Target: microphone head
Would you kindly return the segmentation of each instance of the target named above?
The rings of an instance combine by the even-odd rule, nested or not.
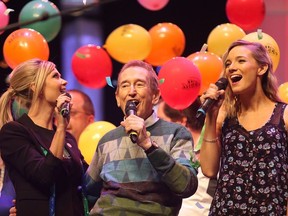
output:
[[[133,101],[127,101],[125,108],[125,114],[128,116],[133,113],[134,114],[136,114],[137,109],[136,106],[135,102]]]
[[[67,92],[65,92],[65,96],[69,97],[70,98],[71,98],[71,94]]]
[[[224,77],[220,78],[215,84],[218,88],[218,90],[225,90],[228,84],[228,79]]]

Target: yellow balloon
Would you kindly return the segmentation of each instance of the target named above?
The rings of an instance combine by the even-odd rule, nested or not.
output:
[[[288,82],[286,82],[282,84],[278,87],[278,94],[280,98],[283,102],[288,103]]]
[[[225,23],[217,26],[211,31],[207,39],[208,51],[213,53],[219,56],[220,58],[225,53],[230,45],[230,44],[239,39],[242,39],[246,34],[243,29],[238,26],[234,24],[229,23]]]
[[[104,47],[112,58],[122,63],[126,63],[131,60],[144,60],[149,54],[151,50],[152,46],[152,42],[151,37],[148,31],[142,27],[138,25],[134,24],[127,24],[119,27],[110,33],[106,40]]]
[[[274,38],[269,35],[266,33],[259,31],[255,32],[253,32],[248,34],[241,39],[252,42],[258,42],[262,44],[267,50],[270,56],[273,63],[273,72],[275,72],[278,66],[280,58],[280,50],[278,45]]]
[[[89,164],[91,163],[93,157],[99,141],[105,134],[115,128],[116,128],[116,126],[109,122],[103,121],[99,121],[92,123],[86,127],[80,136],[78,145],[81,152],[84,157],[85,161]]]

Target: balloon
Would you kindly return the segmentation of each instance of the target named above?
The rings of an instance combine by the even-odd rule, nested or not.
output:
[[[43,36],[38,32],[32,29],[21,28],[15,31],[10,34],[6,39],[4,43],[3,50],[4,57],[7,64],[13,69],[19,64],[27,60],[34,58],[38,58],[44,60],[48,60],[49,56],[49,47],[47,42]]]
[[[117,28],[110,34],[106,40],[104,47],[111,56],[113,58],[118,61],[122,63],[126,63],[131,60],[142,60],[146,58],[150,52],[152,44],[150,35],[147,30],[142,27],[138,25],[132,24],[126,24],[128,25],[123,25]]]
[[[273,72],[275,72],[278,66],[280,59],[280,50],[278,45],[274,38],[269,35],[266,33],[262,32],[259,30],[260,31],[250,33],[243,37],[242,39],[245,40],[252,42],[258,42],[265,46],[270,56],[273,63]]]
[[[88,125],[81,134],[79,138],[79,141],[78,145],[81,152],[84,157],[85,161],[89,164],[91,163],[93,156],[98,145],[99,140],[108,132],[116,128],[116,126],[109,122],[105,121],[98,121]]]
[[[55,4],[49,1],[45,0],[34,0],[29,2],[24,6],[20,12],[19,17],[19,22],[26,22],[32,20],[34,20],[42,16],[49,16],[47,17],[57,14],[59,14],[59,11]],[[21,26],[23,27],[21,28],[30,28],[35,30],[42,34],[45,38],[47,42],[49,42],[55,38],[58,34],[61,28],[61,16],[55,16],[46,20],[36,22],[31,24]]]
[[[288,103],[288,82],[286,82],[282,84],[278,87],[278,94],[280,98],[283,102]]]
[[[218,80],[223,69],[223,64],[221,58],[215,54],[210,52],[197,52],[193,53],[186,58],[190,60],[197,66],[201,74],[202,80],[201,88],[199,93],[200,95],[204,93],[208,88],[210,84],[210,83],[214,83]]]
[[[88,44],[79,48],[73,55],[72,60],[72,70],[75,76],[79,83],[87,87],[94,88],[103,88],[106,84],[106,77],[110,77],[112,74],[112,62],[110,57],[106,51],[100,47],[92,44]]]
[[[160,10],[166,6],[169,1],[170,0],[138,0],[139,3],[145,8],[149,10],[155,11]]]
[[[176,25],[172,23],[158,23],[158,24],[152,27],[149,31],[152,41],[152,49],[150,53],[146,59],[144,60],[154,66],[159,66],[163,64],[174,57],[181,56],[184,50],[185,46],[185,36],[182,30]]]
[[[159,72],[158,77],[160,85],[159,86],[162,98],[169,106],[175,109],[182,110],[186,108],[193,103],[198,96],[201,85],[201,75],[198,68],[194,64],[191,60],[183,57],[175,57],[165,63],[161,68]]]
[[[7,12],[7,8],[5,4],[1,1],[0,2],[0,28],[3,28],[7,26],[9,22],[9,17]],[[5,31],[1,31],[0,34],[1,34]]]
[[[228,0],[226,3],[226,13],[228,18],[230,22],[237,25],[243,29],[244,30],[251,30],[255,29],[260,26],[265,16],[265,5],[264,0],[248,0],[250,1],[244,0]]]
[[[242,28],[234,24],[228,23],[224,24],[222,24],[215,27],[210,33],[207,40],[208,47],[208,51],[213,53],[221,57],[226,51],[232,42],[237,41],[235,40],[241,39],[246,35]]]

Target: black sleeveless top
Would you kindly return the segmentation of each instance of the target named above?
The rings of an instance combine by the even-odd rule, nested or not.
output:
[[[286,215],[288,188],[287,172],[288,166],[287,146],[288,140],[283,115],[286,104],[280,103],[276,103],[273,113],[268,122],[261,128],[254,130],[248,131],[240,125],[237,118],[226,118],[222,127],[221,166],[219,173],[218,185],[212,202],[209,215],[275,215],[279,216]]]

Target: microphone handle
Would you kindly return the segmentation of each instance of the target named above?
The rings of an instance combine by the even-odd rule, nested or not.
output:
[[[60,112],[63,117],[66,118],[70,115],[70,103],[66,102],[65,101],[62,105],[61,110]],[[71,98],[71,95],[67,92],[66,91],[65,95],[70,98]]]
[[[128,101],[126,105],[125,111],[126,115],[126,116],[135,115],[136,115],[136,107],[135,103],[130,101],[130,102]],[[132,130],[130,132],[129,130],[129,135],[130,139],[133,143],[137,143],[138,137],[138,136],[137,132],[136,132]]]
[[[131,140],[133,143],[137,143],[138,138],[138,134],[134,131],[133,130],[129,132],[129,136]],[[128,110],[128,116],[132,114],[135,115],[136,115],[136,112],[133,110]]]
[[[201,106],[197,111],[196,116],[196,118],[205,117],[206,115],[206,113],[213,104],[214,104],[215,100],[211,99],[207,99]]]
[[[138,134],[134,131],[131,131],[129,134],[129,136],[131,140],[133,143],[137,143],[138,138]]]
[[[66,103],[65,103],[62,108],[60,112],[63,117],[66,118],[69,116],[70,112],[70,105]]]

